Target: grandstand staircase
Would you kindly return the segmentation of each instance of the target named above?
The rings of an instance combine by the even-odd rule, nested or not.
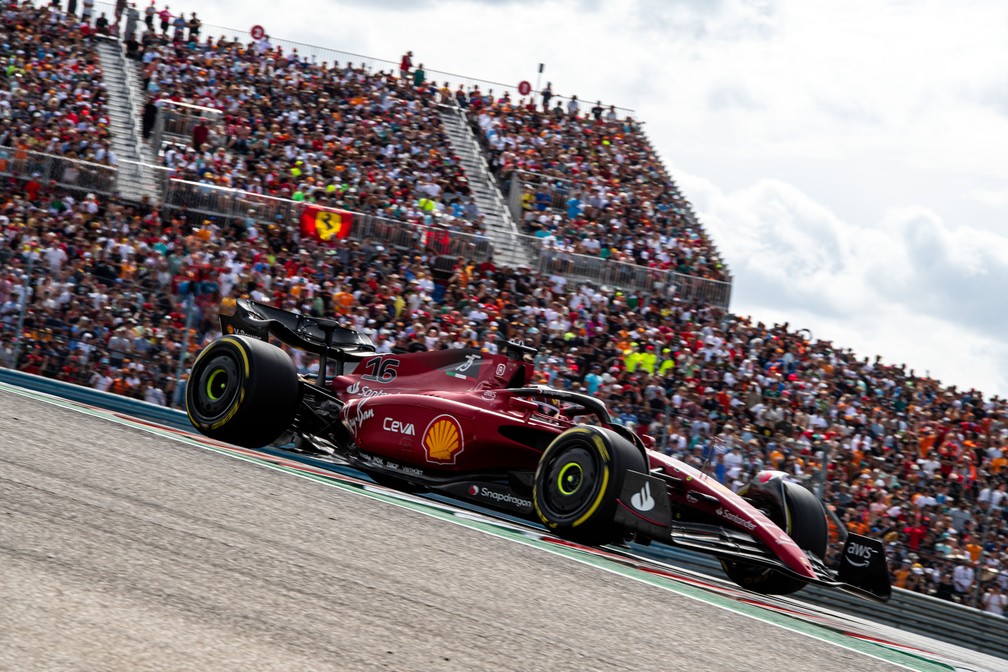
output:
[[[496,264],[516,268],[520,266],[531,266],[532,253],[517,233],[517,229],[505,204],[502,196],[491,174],[478,142],[463,113],[455,105],[443,105],[440,112],[443,125],[450,144],[454,152],[459,158],[464,169],[477,206],[485,217],[487,237],[494,247],[494,260]]]
[[[118,158],[118,189],[120,198],[129,201],[140,201],[143,196],[148,196],[154,201],[158,201],[158,189],[153,166],[157,162],[152,150],[143,143],[140,123],[142,118],[143,101],[134,63],[125,58],[121,42],[117,38],[98,39],[96,46],[103,73],[103,82],[108,98],[109,126],[112,136],[112,147]]]

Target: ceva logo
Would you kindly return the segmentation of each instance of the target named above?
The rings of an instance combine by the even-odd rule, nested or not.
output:
[[[631,501],[632,507],[641,512],[646,512],[652,510],[655,505],[655,501],[651,495],[649,482],[645,482],[643,488],[632,496]]]
[[[383,422],[383,429],[388,432],[397,433],[409,436],[415,436],[415,429],[413,423],[406,423],[386,417]]]
[[[845,552],[847,560],[852,566],[859,568],[867,567],[870,563],[875,553],[876,549],[852,541],[846,548]]]

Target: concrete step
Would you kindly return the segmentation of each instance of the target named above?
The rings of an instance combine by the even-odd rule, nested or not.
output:
[[[140,112],[130,100],[131,82],[140,83],[141,75],[132,73],[127,77],[126,68],[136,68],[136,63],[123,59],[120,42],[106,40],[97,40],[96,45],[103,73],[103,84],[107,94],[107,104],[113,148],[121,158],[134,163],[122,163],[118,175],[118,190],[122,197],[131,200],[139,200],[142,195],[156,196],[156,185],[135,162],[143,160],[142,149],[139,156],[136,145],[139,133],[137,121]],[[134,98],[139,97],[140,91],[133,89]]]
[[[487,225],[486,236],[493,246],[495,264],[512,266],[529,265],[531,261],[531,254],[514,236],[515,230],[510,218],[510,213],[505,210],[502,196],[488,168],[469,125],[453,110],[443,110],[441,115],[446,136],[468,178],[474,201],[479,211],[485,218]]]

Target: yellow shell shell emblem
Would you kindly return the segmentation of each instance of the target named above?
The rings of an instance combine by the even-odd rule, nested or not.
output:
[[[422,443],[426,451],[428,462],[454,464],[456,457],[464,448],[461,427],[456,419],[448,415],[441,415],[434,419],[428,426],[423,436]]]

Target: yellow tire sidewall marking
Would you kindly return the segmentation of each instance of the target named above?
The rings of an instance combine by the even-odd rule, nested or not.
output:
[[[194,361],[191,370],[219,343],[231,343],[242,357],[246,382],[250,375],[250,359],[242,341],[232,336],[226,336],[219,339],[201,352]],[[189,408],[188,399],[186,405],[186,412],[190,421],[195,427],[213,430],[222,427],[232,419],[243,402],[245,397],[245,388],[244,383],[240,390],[238,400],[224,418],[208,426],[195,420]],[[188,380],[187,385],[192,382]]]

